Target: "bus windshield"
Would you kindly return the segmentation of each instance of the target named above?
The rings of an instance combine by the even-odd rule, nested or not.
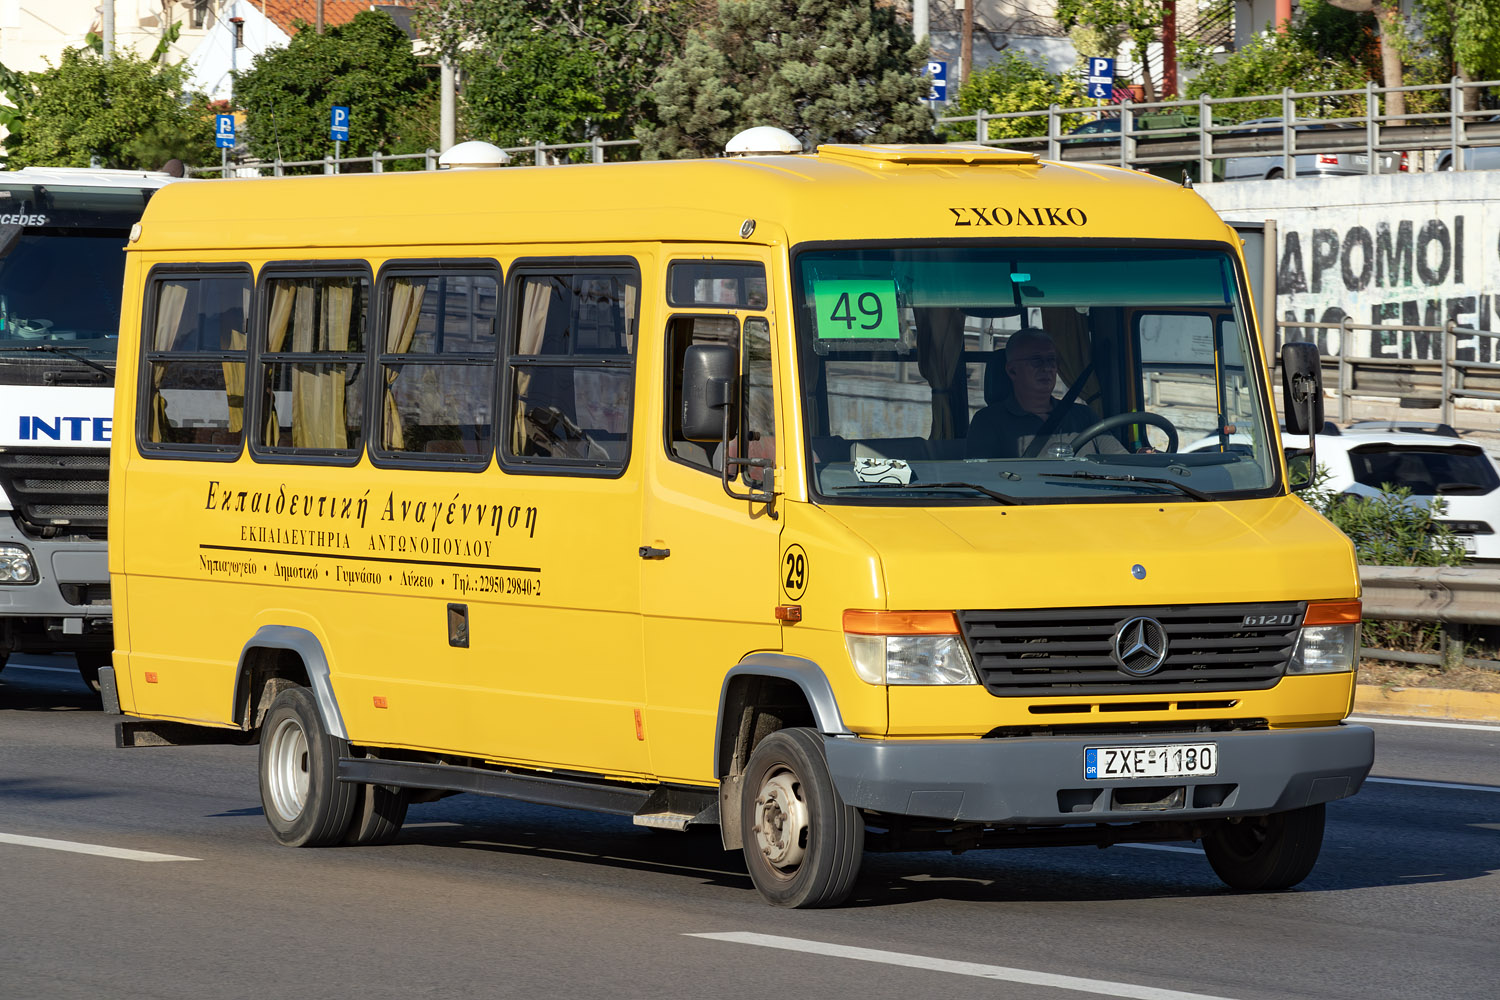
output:
[[[1184,501],[1267,495],[1279,485],[1274,431],[1233,259],[1224,250],[966,246],[808,249],[793,260],[802,402],[814,492],[826,502],[898,505]]]

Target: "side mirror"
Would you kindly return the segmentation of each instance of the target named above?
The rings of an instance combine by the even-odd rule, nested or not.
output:
[[[1304,341],[1284,343],[1281,353],[1283,395],[1287,432],[1295,434],[1312,434],[1322,429],[1324,421],[1321,356],[1316,344]]]
[[[718,442],[732,436],[736,428],[732,404],[734,383],[737,375],[737,357],[734,347],[721,344],[694,344],[686,349],[683,362],[682,387],[683,410],[681,419],[683,435],[688,440],[700,443]]]
[[[1288,476],[1290,489],[1294,491],[1301,491],[1313,485],[1313,476],[1312,469],[1313,455],[1310,450],[1299,449],[1288,452],[1287,457]]]

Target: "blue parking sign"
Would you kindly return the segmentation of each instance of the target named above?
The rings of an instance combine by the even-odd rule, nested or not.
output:
[[[345,106],[331,106],[331,139],[335,141],[348,141],[349,135],[350,107]]]
[[[947,63],[943,61],[927,61],[926,74],[930,77],[929,93],[926,99],[930,101],[947,101]]]
[[[235,141],[235,122],[232,114],[217,114],[215,118],[215,131],[216,147],[229,149],[233,148]]]
[[[1093,99],[1111,99],[1113,91],[1115,61],[1113,58],[1089,57],[1087,61],[1087,96]]]

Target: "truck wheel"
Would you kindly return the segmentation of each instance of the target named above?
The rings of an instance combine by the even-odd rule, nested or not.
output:
[[[265,717],[260,736],[260,788],[264,814],[278,842],[292,847],[316,847],[339,843],[350,829],[356,799],[356,784],[336,780],[337,760],[347,749],[344,741],[330,736],[325,729],[313,697],[305,687],[291,687],[278,694]]]
[[[409,802],[408,788],[377,784],[357,784],[351,823],[343,841],[348,846],[373,846],[391,843],[399,833],[406,815]]]
[[[102,667],[112,665],[112,651],[75,652],[75,657],[80,676],[93,692],[100,693],[99,671]]]
[[[793,728],[775,731],[758,744],[751,755],[741,787],[741,828],[746,866],[757,889],[771,904],[794,908],[829,907],[841,903],[852,891],[862,859],[864,828],[861,812],[843,802],[829,775],[821,739],[809,729]]]
[[[1316,863],[1321,847],[1325,823],[1325,804],[1320,804],[1260,817],[1247,817],[1237,822],[1223,821],[1203,838],[1203,846],[1210,865],[1223,882],[1232,888],[1250,891],[1266,891],[1290,888],[1305,879]]]

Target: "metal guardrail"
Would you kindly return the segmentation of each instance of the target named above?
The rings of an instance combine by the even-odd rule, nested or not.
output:
[[[1294,178],[1296,156],[1323,153],[1364,152],[1367,173],[1379,173],[1380,161],[1375,153],[1446,149],[1452,153],[1454,171],[1465,169],[1460,149],[1500,144],[1500,122],[1492,122],[1495,110],[1454,111],[1467,93],[1477,97],[1500,81],[1465,82],[1455,77],[1449,83],[1385,88],[1369,82],[1364,89],[1298,92],[1285,88],[1281,93],[1227,98],[1202,97],[1192,101],[1108,104],[1063,108],[1055,104],[1044,110],[995,114],[982,111],[966,116],[937,117],[938,125],[974,124],[979,143],[1039,153],[1052,160],[1113,163],[1134,169],[1197,160],[1201,180],[1212,180],[1214,163],[1235,156],[1278,154],[1283,158],[1283,177]],[[1278,104],[1283,121],[1300,122],[1315,121],[1329,128],[1283,129],[1274,134],[1232,134],[1246,127],[1239,121],[1217,122],[1214,110],[1267,101]],[[1395,94],[1445,94],[1448,109],[1391,115],[1381,111],[1388,96]],[[1066,134],[1061,127],[1065,118],[1116,111],[1122,121],[1119,133]],[[1364,98],[1364,114],[1339,117],[1299,113],[1299,106],[1312,101],[1320,111],[1337,98]],[[990,138],[992,123],[1043,119],[1033,136]],[[1143,114],[1196,116],[1197,122],[1176,127],[1137,128],[1137,118]]]
[[[272,176],[284,176],[289,169],[316,167],[328,175],[344,173],[349,165],[368,165],[372,173],[382,173],[388,164],[414,160],[422,161],[421,170],[433,171],[439,168],[439,153],[430,147],[422,153],[378,154],[362,157],[341,157],[327,156],[321,159],[297,161],[253,161],[232,162],[210,167],[187,167],[188,176],[218,175],[227,178],[242,170],[270,171]],[[638,139],[604,140],[597,137],[587,142],[571,143],[536,143],[526,146],[505,147],[503,151],[513,158],[529,157],[532,164],[540,166],[567,165],[572,162],[566,155],[574,151],[588,151],[590,163],[605,163],[606,151],[613,148],[639,146]]]
[[[1500,661],[1464,656],[1464,628],[1469,625],[1500,626],[1500,569],[1468,567],[1416,567],[1360,566],[1363,605],[1362,614],[1367,619],[1441,623],[1443,627],[1441,653],[1426,654],[1361,647],[1361,657],[1433,666],[1467,666],[1500,671]]]

